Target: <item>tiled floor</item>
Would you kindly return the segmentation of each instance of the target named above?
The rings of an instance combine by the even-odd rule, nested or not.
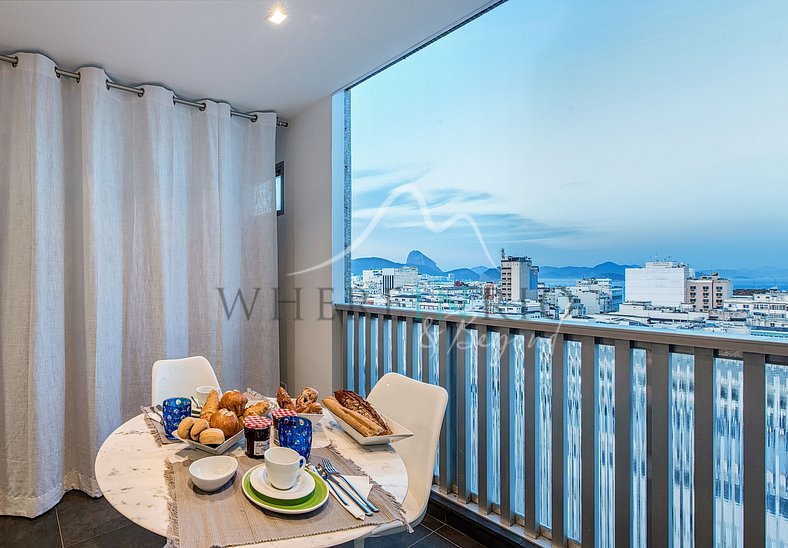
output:
[[[76,490],[66,494],[57,506],[45,514],[34,519],[0,516],[0,547],[5,548],[29,547],[42,548],[72,547],[77,548],[162,548],[167,540],[130,522],[107,503],[104,498],[93,499]],[[366,540],[365,545],[370,548],[403,548],[414,546],[421,548],[447,547],[477,548],[483,546],[451,527],[428,515],[412,534],[405,533]],[[352,543],[347,543],[342,548],[352,547]]]

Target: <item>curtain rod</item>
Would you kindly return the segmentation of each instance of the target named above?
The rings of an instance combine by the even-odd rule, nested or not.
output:
[[[106,86],[108,90],[113,89],[134,93],[141,98],[144,94],[144,88],[128,86],[106,79]],[[173,94],[173,104],[176,105],[180,104],[196,108],[203,112],[206,108],[206,103],[202,102],[197,102],[178,97]],[[73,79],[79,83],[82,75],[78,72],[74,72],[61,69],[56,66],[54,70],[57,77],[65,77]],[[250,114],[237,111],[230,109],[230,115],[250,120],[252,122],[256,122],[258,118],[258,114]],[[9,63],[14,67],[18,66],[19,58],[16,56],[12,56],[0,55],[0,60]],[[279,127],[289,127],[289,122],[281,120],[277,117],[276,124]]]

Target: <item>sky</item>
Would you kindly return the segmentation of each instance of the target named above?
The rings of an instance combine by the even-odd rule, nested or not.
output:
[[[511,0],[351,89],[353,257],[379,256],[402,262],[411,249],[419,249],[447,269],[496,263],[502,247],[510,255],[528,255],[539,265],[593,265],[608,260],[630,265],[668,256],[699,269],[761,267],[788,268],[788,0],[719,1],[595,1]]]

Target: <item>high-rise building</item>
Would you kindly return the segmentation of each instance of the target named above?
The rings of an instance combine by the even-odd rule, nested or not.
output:
[[[733,292],[733,288],[731,280],[719,277],[718,272],[707,276],[702,276],[695,278],[691,278],[686,281],[686,302],[692,305],[694,310],[700,312],[706,312],[713,309],[722,309],[724,305],[724,301],[732,296]]]
[[[537,296],[538,274],[538,267],[533,266],[531,258],[527,257],[517,257],[510,256],[501,258],[501,301],[524,301],[528,299],[536,300]]]
[[[671,261],[653,261],[645,263],[645,267],[627,268],[625,272],[625,297],[627,302],[649,302],[654,306],[677,307],[685,302],[686,284],[687,279],[694,276],[694,271],[684,264]]]

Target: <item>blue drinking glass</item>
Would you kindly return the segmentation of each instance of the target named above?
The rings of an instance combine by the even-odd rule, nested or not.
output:
[[[308,461],[311,453],[312,437],[312,424],[310,420],[295,416],[287,416],[278,419],[278,438],[280,447],[287,447],[296,451]]]
[[[165,431],[170,436],[178,427],[181,421],[185,418],[191,416],[191,402],[189,397],[175,397],[164,400],[162,405]]]

